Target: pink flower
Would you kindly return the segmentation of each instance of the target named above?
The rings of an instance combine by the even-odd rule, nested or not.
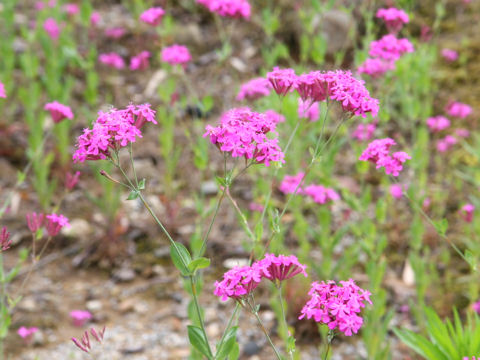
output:
[[[74,310],[70,312],[70,317],[72,318],[74,326],[80,327],[84,326],[86,322],[92,318],[92,314],[88,311],[80,310]]]
[[[248,100],[255,100],[262,97],[269,95],[272,87],[270,83],[267,79],[259,77],[260,78],[255,78],[241,85],[241,87],[236,99],[240,101],[245,99]]]
[[[402,198],[403,194],[403,190],[402,185],[398,184],[392,184],[390,187],[390,193],[393,198],[398,199]]]
[[[373,122],[372,123],[368,123],[366,124],[362,123],[358,124],[356,129],[352,133],[351,137],[360,141],[367,141],[371,139],[376,129],[376,124],[377,123]]]
[[[314,282],[309,293],[311,297],[301,311],[300,319],[306,318],[308,319],[312,318],[317,322],[325,324],[332,330],[337,328],[347,336],[351,336],[353,333],[357,333],[363,323],[363,319],[357,315],[365,305],[364,302],[372,304],[369,292],[358,287],[352,279],[345,281],[340,281],[341,286],[337,285],[334,281],[322,282]]]
[[[68,3],[64,5],[64,9],[67,14],[71,16],[73,16],[79,13],[80,11],[80,9],[78,5],[74,3]]]
[[[101,17],[100,13],[96,12],[93,12],[90,17],[90,24],[95,27],[96,26],[97,26],[101,19]]]
[[[44,29],[50,37],[51,39],[56,40],[57,40],[60,34],[60,29],[55,19],[51,18],[47,18],[44,23],[43,28],[44,26]]]
[[[10,232],[8,232],[6,227],[3,227],[0,233],[0,251],[5,251],[9,249],[11,245],[11,240],[9,240],[10,234]]]
[[[161,7],[152,7],[143,12],[140,16],[140,20],[150,25],[155,26],[159,25],[165,12]]]
[[[457,143],[457,139],[454,137],[450,135],[447,135],[446,137],[437,141],[436,147],[438,152],[443,152],[441,153],[448,151],[451,147]]]
[[[36,212],[32,212],[27,214],[26,217],[28,227],[33,234],[35,234],[43,225],[45,217],[46,216],[42,213],[37,214]]]
[[[247,296],[257,287],[261,280],[261,276],[260,269],[256,267],[243,266],[241,267],[235,267],[224,274],[221,282],[216,281],[214,287],[215,285],[214,295],[220,297],[222,301],[226,301],[228,298],[239,299]]]
[[[457,60],[458,58],[458,53],[454,50],[449,49],[447,48],[443,48],[441,52],[442,57],[449,62],[453,62]]]
[[[278,95],[283,96],[288,92],[294,89],[297,79],[297,77],[293,69],[281,69],[275,66],[272,72],[267,73],[267,79],[271,84],[274,90]]]
[[[249,19],[251,14],[251,8],[249,2],[246,0],[196,0],[197,3],[202,5],[206,7],[210,12],[216,13],[224,17],[238,18],[242,18]]]
[[[370,44],[370,48],[369,55],[375,58],[378,58],[389,61],[395,61],[399,59],[403,54],[407,53],[411,53],[415,50],[413,46],[408,39],[404,38],[398,39],[394,35],[390,34],[382,37],[380,40],[374,41]]]
[[[432,30],[429,26],[425,25],[422,25],[421,28],[420,40],[423,42],[428,42],[431,40],[432,36]]]
[[[126,31],[124,28],[120,27],[116,27],[112,28],[106,29],[104,33],[106,37],[112,38],[114,39],[118,39],[124,36],[126,32]]]
[[[472,108],[468,105],[463,103],[457,102],[453,102],[449,104],[448,104],[445,110],[446,110],[447,114],[451,116],[461,118],[465,118],[471,114],[472,112]]]
[[[64,119],[73,119],[73,113],[71,109],[71,108],[56,101],[53,102],[49,103],[48,103],[44,106],[44,110],[49,111],[54,122],[54,123],[58,123],[62,121]]]
[[[364,161],[369,161],[375,164],[377,169],[384,167],[386,175],[391,174],[394,176],[398,176],[403,167],[403,163],[407,160],[412,158],[407,153],[403,152],[396,152],[390,155],[390,147],[397,144],[394,140],[389,138],[373,140],[360,156],[359,160]]]
[[[468,203],[469,204],[465,204],[461,209],[461,213],[462,217],[466,222],[471,223],[473,220],[473,216],[475,208],[476,207],[472,204]]]
[[[480,315],[480,301],[478,301],[472,304],[472,309]]]
[[[17,330],[17,334],[23,339],[25,344],[27,344],[27,345],[31,343],[33,339],[33,335],[37,332],[38,332],[38,328],[36,327],[26,327],[22,326]]]
[[[109,53],[99,54],[99,60],[101,63],[106,65],[117,69],[121,69],[125,67],[125,63],[122,57],[116,53],[113,52]]]
[[[0,83],[0,98],[5,98],[7,97],[4,85],[1,81]]]
[[[303,172],[299,172],[298,174],[294,176],[286,175],[281,183],[279,187],[279,190],[284,194],[292,194],[296,192],[298,194],[303,194],[303,190],[301,184],[305,175]]]
[[[143,70],[149,67],[149,59],[151,55],[149,51],[142,51],[142,52],[138,54],[138,55],[131,58],[130,65],[130,69],[133,70]]]
[[[269,167],[271,161],[279,161],[284,163],[284,155],[279,146],[277,138],[268,138],[267,133],[275,131],[276,125],[271,118],[263,114],[254,112],[247,108],[234,108],[223,114],[220,120],[220,125],[216,127],[206,125],[206,132],[203,137],[209,136],[212,143],[216,145],[221,151],[231,153],[231,157],[243,157],[246,159],[254,159],[256,163],[262,163]]]
[[[392,7],[390,8],[384,8],[377,10],[376,17],[384,20],[388,30],[391,32],[398,32],[403,26],[409,22],[409,18],[407,13],[403,10]]]
[[[51,214],[46,216],[47,221],[45,225],[47,232],[49,236],[56,236],[60,231],[63,227],[70,227],[69,221],[68,218],[63,215],[58,215],[54,213]]]
[[[320,114],[319,102],[304,102],[300,97],[298,100],[298,117],[301,118],[305,118],[312,122],[314,122],[318,121]]]
[[[258,261],[251,266],[256,267],[261,271],[263,277],[273,282],[281,281],[289,279],[297,275],[297,274],[301,274],[306,277],[308,276],[305,270],[307,266],[300,264],[296,256],[292,255],[288,256],[282,255],[275,256],[274,254],[265,254],[265,256],[262,260]]]
[[[91,344],[88,331],[85,331],[81,339],[81,341],[75,338],[70,339],[72,340],[72,341],[78,348],[87,353],[89,353],[91,349]],[[93,338],[99,343],[101,344],[104,338],[105,328],[105,327],[100,331],[98,332],[93,328],[90,329],[90,333]]]
[[[462,128],[459,128],[455,130],[455,135],[462,138],[466,138],[470,136],[470,132],[466,129]]]
[[[275,124],[281,123],[285,122],[285,117],[282,115],[273,110],[270,109],[265,111],[264,114],[267,118],[267,119],[271,121]]]
[[[117,150],[131,143],[135,142],[137,137],[142,137],[140,129],[147,121],[157,125],[155,118],[155,111],[151,109],[150,104],[137,105],[129,105],[126,109],[120,110],[113,109],[108,112],[99,112],[97,120],[93,124],[91,129],[84,129],[83,134],[78,137],[76,146],[77,148],[73,156],[74,162],[83,162],[86,160],[96,160],[109,158],[111,149]]]
[[[471,358],[467,356],[463,357],[463,360],[480,360],[480,357],[472,356]],[[467,0],[464,0],[464,3],[467,4],[471,1],[470,0],[466,1]]]
[[[329,201],[335,201],[340,199],[339,195],[336,191],[331,188],[327,188],[321,185],[312,184],[312,185],[307,186],[304,190],[305,195],[311,197],[314,202],[320,204],[324,204]]]
[[[395,69],[395,62],[393,61],[386,60],[379,58],[367,58],[363,64],[358,68],[358,72],[361,74],[363,73],[369,75],[374,78],[379,77],[383,75],[387,72]]]
[[[72,174],[68,172],[66,173],[65,182],[65,187],[69,190],[73,190],[73,189],[79,181],[80,171],[74,172],[76,173],[72,175]]]
[[[426,122],[428,127],[429,127],[432,132],[439,132],[446,129],[450,126],[450,122],[446,117],[442,116],[438,116],[434,117],[429,117]]]
[[[161,53],[161,57],[162,61],[166,62],[172,65],[180,64],[184,66],[192,59],[189,51],[187,47],[180,45],[175,44],[171,46],[163,48]]]
[[[249,205],[249,209],[250,211],[259,212],[263,212],[264,208],[264,206],[258,203],[254,202],[250,202]]]

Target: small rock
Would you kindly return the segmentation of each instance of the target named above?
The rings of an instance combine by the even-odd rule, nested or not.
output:
[[[85,236],[91,233],[91,228],[90,223],[83,219],[74,219],[70,221],[70,227],[68,227],[62,228],[62,234],[66,236],[73,237],[80,237]]]
[[[250,341],[246,343],[243,349],[243,351],[244,355],[249,356],[255,355],[256,354],[260,352],[261,348],[257,343],[253,341]]]
[[[139,344],[135,345],[132,345],[128,347],[121,349],[121,352],[124,354],[136,354],[144,352],[144,350],[145,350],[143,346]]]
[[[217,184],[213,181],[206,181],[201,184],[201,188],[200,190],[203,195],[214,195],[218,192],[218,188]]]
[[[219,324],[215,322],[207,326],[206,330],[207,334],[210,338],[215,338],[220,335],[221,331]]]
[[[113,278],[121,282],[129,282],[135,279],[135,272],[130,268],[126,267],[122,267],[113,272]]]
[[[86,308],[91,312],[96,312],[102,310],[103,306],[101,301],[97,300],[91,300],[86,303]]]

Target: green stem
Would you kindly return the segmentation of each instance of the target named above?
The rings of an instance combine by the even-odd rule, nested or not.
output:
[[[192,295],[194,302],[195,309],[198,317],[201,329],[205,339],[209,339],[208,338],[205,330],[205,326],[203,318],[201,314],[200,306],[198,300],[198,298],[194,276],[190,275],[189,278],[191,287]],[[213,358],[213,354],[211,350],[210,346],[207,340],[208,349],[210,356],[210,358]]]
[[[219,349],[222,347],[225,337],[227,333],[230,329],[238,311],[240,308],[240,304],[237,302],[233,313],[229,320],[225,329],[218,345],[217,349]]]
[[[139,185],[137,176],[134,164],[132,148],[132,143],[130,143],[128,149],[130,157],[130,161],[132,169],[134,176],[136,187],[138,188]]]
[[[206,250],[206,248],[208,240],[209,235],[212,229],[213,225],[215,221],[220,207],[223,200],[225,196],[225,189],[224,189],[216,205],[215,211],[206,233],[204,236],[199,254],[199,256],[203,256],[203,255]]]
[[[229,191],[229,190],[228,186],[225,190],[225,193],[227,197],[231,202],[237,213],[241,219],[244,225],[245,230],[252,241],[255,241],[255,236],[252,231],[245,216],[242,212],[235,200],[232,197]]]
[[[283,324],[285,329],[285,334],[283,334],[284,339],[286,348],[286,352],[289,354],[291,360],[292,359],[293,360],[293,352],[289,351],[288,348],[286,339],[288,338],[288,325],[285,312],[284,306],[283,304],[282,287],[281,282],[277,287],[280,304],[282,320],[283,320]]]
[[[266,337],[270,345],[274,351],[275,355],[278,360],[282,360],[282,359],[279,353],[269,335],[265,327],[264,326],[262,321],[259,316],[257,311],[250,305],[251,309],[259,324],[261,329]]]

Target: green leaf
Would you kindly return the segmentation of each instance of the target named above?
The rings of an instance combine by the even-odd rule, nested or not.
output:
[[[191,261],[191,256],[187,248],[182,244],[178,242],[174,242],[170,247],[170,252],[172,260],[177,269],[180,271],[183,276],[187,276],[191,275],[191,271],[189,271],[188,266]]]
[[[188,265],[188,270],[189,268],[190,272],[194,273],[196,270],[206,268],[210,266],[210,259],[204,258],[205,257],[201,257],[191,261]]]
[[[236,338],[236,333],[238,329],[238,326],[233,326],[235,327],[230,328],[226,335],[225,336],[223,342],[219,348],[218,347],[217,352],[215,356],[215,359],[220,360],[225,359],[235,348],[236,343],[237,345]]]
[[[445,236],[446,232],[448,228],[448,223],[447,219],[444,218],[443,220],[437,221],[434,222],[436,230],[441,236]]]
[[[212,359],[210,348],[202,330],[198,327],[189,324],[188,329],[188,337],[191,344],[191,345],[199,351],[209,359]]]
[[[144,178],[142,179],[141,179],[138,185],[138,187],[140,190],[144,190],[145,189],[145,185],[146,179]]]
[[[126,200],[134,200],[138,198],[139,194],[137,191],[133,190],[132,190]]]
[[[226,187],[226,185],[227,183],[225,178],[219,176],[215,176],[215,178],[218,184],[222,187]]]
[[[394,328],[394,332],[400,339],[404,343],[420,355],[426,359],[431,360],[433,359],[438,360],[449,360],[436,346],[425,338],[409,330],[402,330]]]

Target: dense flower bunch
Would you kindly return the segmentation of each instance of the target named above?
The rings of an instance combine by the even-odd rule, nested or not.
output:
[[[450,120],[443,116],[438,116],[434,117],[429,117],[426,122],[428,127],[429,127],[432,132],[439,132],[446,129],[451,126],[450,125]]]
[[[324,204],[330,201],[335,201],[340,199],[339,195],[336,191],[331,188],[328,188],[321,185],[312,184],[304,187],[303,180],[305,175],[303,172],[299,172],[298,174],[294,176],[286,175],[283,180],[279,187],[280,191],[285,194],[293,194],[296,190],[296,194],[305,195],[311,198],[315,202],[319,204]]]
[[[113,52],[109,53],[99,54],[99,60],[102,64],[118,69],[122,69],[125,67],[125,63],[122,57],[116,53]]]
[[[44,23],[43,25],[44,29],[47,33],[51,39],[56,40],[59,38],[60,32],[60,28],[55,19],[51,18],[47,18]]]
[[[396,32],[400,31],[404,24],[407,24],[409,21],[409,17],[407,13],[403,10],[392,7],[390,8],[382,8],[377,11],[376,16],[378,18],[383,19],[389,31]]]
[[[368,123],[366,124],[362,123],[358,124],[356,129],[352,132],[352,138],[356,139],[360,141],[367,141],[371,139],[376,129],[376,122],[371,122],[373,123]]]
[[[26,215],[27,225],[30,230],[32,233],[36,233],[43,225],[45,217],[45,215],[41,213],[37,214],[36,212],[33,212]]]
[[[298,195],[299,194],[303,194],[302,184],[301,184],[303,179],[305,175],[303,172],[299,172],[298,174],[293,176],[291,175],[286,175],[280,185],[279,188],[280,191],[285,194],[291,194],[295,192],[296,189]]]
[[[263,259],[255,262],[250,266],[238,266],[226,272],[223,276],[223,280],[219,282],[215,281],[215,287],[214,294],[225,301],[229,298],[238,299],[246,297],[256,288],[263,278],[265,278],[273,282],[283,281],[292,278],[298,274],[302,274],[306,277],[308,276],[305,270],[306,266],[299,263],[297,258],[293,255],[288,256],[280,255],[276,256],[272,254],[266,254]]]
[[[198,4],[200,4],[207,8],[211,12],[216,13],[221,16],[225,17],[238,18],[242,18],[249,19],[251,14],[251,6],[247,0],[196,0]]]
[[[189,51],[187,47],[180,45],[176,44],[162,49],[161,56],[162,61],[166,62],[172,65],[180,64],[185,66],[191,60],[191,56]]]
[[[119,39],[125,35],[126,34],[126,30],[124,28],[120,27],[115,27],[111,28],[105,29],[104,33],[106,37],[115,39]]]
[[[347,336],[351,336],[353,333],[357,333],[363,323],[363,319],[358,314],[365,306],[365,302],[372,304],[369,292],[358,287],[352,279],[345,281],[340,281],[341,286],[332,281],[324,282],[314,282],[309,293],[311,297],[301,311],[300,319],[306,318],[308,319],[312,318],[317,322],[325,324],[332,330],[337,328]]]
[[[10,232],[8,232],[6,227],[3,227],[0,233],[0,251],[5,251],[9,249],[11,245],[10,234]]]
[[[454,50],[446,48],[444,48],[443,50],[442,48],[441,54],[444,59],[449,62],[453,62],[457,60],[458,58],[458,53]]]
[[[467,203],[469,204],[465,204],[461,209],[461,214],[465,222],[471,223],[473,221],[473,217],[475,209],[475,207],[473,204]]]
[[[36,327],[29,327],[21,326],[17,331],[17,333],[23,340],[25,344],[29,345],[33,341],[33,337],[35,333],[37,333],[39,329]]]
[[[241,87],[236,99],[240,101],[245,99],[250,100],[255,100],[262,97],[269,95],[272,87],[270,83],[267,79],[259,77],[260,78],[255,78],[241,85]]]
[[[258,163],[263,163],[268,167],[271,161],[284,163],[284,155],[278,144],[278,138],[271,139],[266,136],[270,132],[274,132],[277,124],[269,117],[264,114],[254,112],[247,108],[234,108],[223,114],[220,120],[220,125],[216,127],[209,125],[206,126],[206,132],[203,136],[209,136],[212,143],[218,146],[221,151],[226,152],[230,152],[232,157],[245,157],[245,159],[254,159]]]
[[[390,187],[390,195],[396,199],[400,199],[403,195],[403,188],[401,184],[392,184]]]
[[[68,3],[64,5],[64,12],[71,16],[77,15],[80,11],[80,7],[77,4],[73,3]]]
[[[267,79],[271,84],[274,90],[278,95],[283,96],[288,92],[294,90],[297,79],[297,75],[293,69],[281,69],[275,66],[272,71],[267,74]]]
[[[80,327],[84,326],[86,322],[92,318],[92,314],[88,311],[82,310],[73,310],[69,314],[73,322],[74,326]]]
[[[125,109],[119,110],[113,109],[108,112],[104,112],[100,111],[97,119],[93,124],[92,129],[84,129],[83,134],[79,136],[76,145],[77,149],[73,156],[74,162],[83,162],[86,160],[97,160],[110,158],[110,151],[119,149],[126,146],[130,143],[135,142],[137,137],[142,137],[140,129],[146,122],[151,122],[157,124],[155,117],[155,111],[151,109],[149,103],[141,105],[130,105]]]
[[[1,81],[0,83],[0,98],[5,98],[7,97],[4,85]]]
[[[471,358],[467,356],[463,357],[463,360],[480,360],[480,357],[472,356]]]
[[[53,102],[49,103],[48,103],[44,106],[44,110],[49,111],[54,122],[54,123],[58,123],[62,121],[64,119],[73,119],[73,113],[71,109],[71,108],[56,101]]]
[[[365,62],[358,68],[358,72],[366,74],[374,78],[379,77],[383,75],[389,71],[394,70],[396,64],[392,61],[379,58],[367,58]]]
[[[275,124],[282,123],[280,122],[285,122],[285,117],[281,114],[280,114],[275,111],[270,109],[265,111],[264,114],[267,118]]]
[[[63,215],[60,214],[60,215],[53,213],[45,216],[46,220],[45,227],[49,236],[56,236],[60,231],[63,227],[68,227],[70,226],[68,218]]]
[[[404,38],[398,38],[391,34],[383,36],[380,40],[373,41],[370,45],[369,55],[374,58],[378,58],[389,61],[395,61],[399,59],[403,54],[407,53],[411,53],[414,51],[414,47],[408,39]]]
[[[446,110],[447,114],[451,116],[461,118],[465,118],[471,114],[472,112],[472,108],[468,105],[463,103],[457,102],[453,102],[449,104],[448,104],[445,110]]]
[[[130,66],[129,66],[131,70],[143,70],[149,67],[149,59],[151,55],[149,51],[142,51],[137,55],[131,58],[130,62]]]
[[[79,180],[80,174],[81,174],[80,171],[76,171],[74,174],[67,172],[65,175],[65,185],[66,189],[71,190],[75,189],[74,188],[77,184]]]
[[[437,151],[442,152],[442,153],[447,151],[454,145],[458,142],[456,138],[455,137],[451,135],[447,135],[442,139],[438,140],[436,144]]]
[[[472,309],[477,313],[480,315],[480,301],[478,301],[472,304]]]
[[[143,12],[140,16],[140,20],[145,23],[154,26],[156,26],[160,24],[163,16],[166,12],[160,7],[152,7]]]
[[[403,163],[407,160],[412,158],[408,154],[402,151],[400,152],[396,152],[390,155],[390,147],[396,145],[396,142],[390,138],[386,138],[384,139],[378,139],[371,142],[360,156],[359,160],[365,161],[369,161],[376,164],[377,169],[384,167],[386,174],[390,174],[397,177],[403,168]]]
[[[320,109],[319,102],[306,102],[299,98],[298,101],[298,117],[301,118],[305,118],[312,122],[318,121],[320,114]]]

